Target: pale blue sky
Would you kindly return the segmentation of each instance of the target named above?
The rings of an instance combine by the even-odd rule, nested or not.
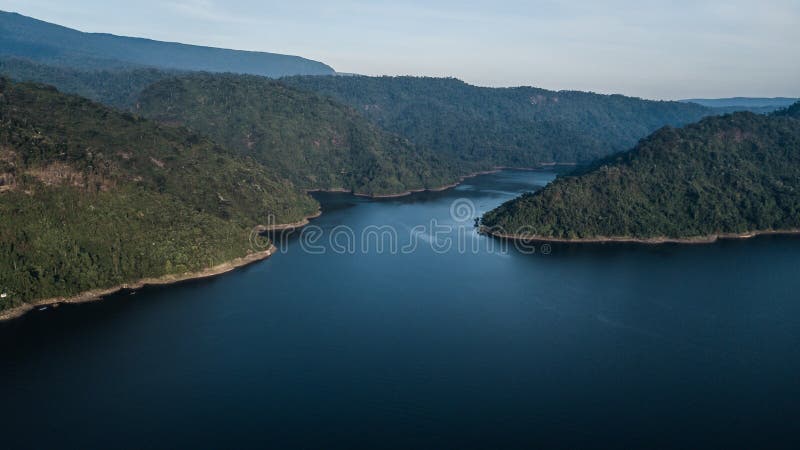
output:
[[[745,1],[741,0],[677,1],[624,0],[610,1],[508,1],[480,2],[471,0],[417,1],[336,1],[106,0],[0,0],[0,8],[86,31],[102,32],[205,45],[301,55],[328,63],[338,71],[368,74],[455,76],[474,84],[493,86],[530,85],[553,89],[572,89],[670,99],[693,97],[755,96],[800,96],[800,0]]]

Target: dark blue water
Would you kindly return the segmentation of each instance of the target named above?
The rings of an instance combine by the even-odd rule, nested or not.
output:
[[[661,448],[734,447],[789,447],[796,443],[800,424],[800,238],[768,237],[703,246],[567,245],[503,251],[494,240],[473,234],[471,217],[553,178],[547,172],[506,172],[477,178],[451,191],[378,201],[333,194],[319,196],[326,214],[314,222],[317,239],[292,236],[282,254],[222,277],[145,290],[90,304],[61,306],[0,325],[0,437],[3,448],[112,448],[381,447],[489,448],[604,446]],[[386,238],[380,252],[376,241],[344,252],[329,237],[359,236],[371,225],[386,225],[397,231],[397,251]],[[430,231],[456,227],[432,237]],[[416,242],[413,252],[398,248]]]

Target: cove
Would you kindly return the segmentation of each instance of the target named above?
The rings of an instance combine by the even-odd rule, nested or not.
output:
[[[704,245],[558,244],[530,249],[504,248],[494,239],[475,233],[471,219],[520,193],[543,186],[556,175],[548,171],[505,171],[469,179],[454,189],[379,200],[329,193],[317,193],[324,215],[312,221],[314,235],[292,234],[273,257],[220,277],[118,294],[100,302],[49,308],[0,325],[0,438],[6,448],[94,447],[149,448],[369,447],[374,448],[513,448],[595,446],[679,448],[704,446],[771,447],[792,446],[800,410],[800,239],[795,236],[769,236]],[[364,245],[365,229],[392,229],[397,250],[375,238]],[[343,229],[341,242],[329,239]],[[351,231],[356,246],[346,246]]]

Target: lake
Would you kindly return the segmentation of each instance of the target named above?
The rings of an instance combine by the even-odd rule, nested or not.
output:
[[[0,325],[0,426],[4,448],[102,447],[107,448],[245,448],[249,447],[506,448],[601,446],[666,448],[727,447],[792,447],[800,430],[800,238],[773,236],[708,245],[560,244],[517,247],[474,233],[474,217],[523,192],[541,187],[555,177],[548,171],[508,171],[472,178],[453,190],[376,201],[344,194],[317,194],[325,213],[308,228],[282,239],[279,253],[266,260],[216,278],[114,295],[105,301],[49,308]]]

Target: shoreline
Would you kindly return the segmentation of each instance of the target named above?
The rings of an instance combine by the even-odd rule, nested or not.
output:
[[[319,218],[322,214],[322,210],[320,208],[316,213],[306,216],[300,220],[296,222],[282,224],[268,225],[267,226],[261,225],[255,227],[255,230],[260,233],[291,230],[302,227],[309,224],[311,219]]]
[[[499,172],[504,169],[494,168],[495,169],[474,172],[463,176],[458,177],[457,181],[452,183],[436,187],[415,189],[393,194],[372,194],[353,192],[351,193],[355,196],[376,199],[396,198],[403,197],[417,193],[428,192],[441,192],[456,187],[461,184],[467,179],[476,177],[482,175],[486,175]]]
[[[566,163],[546,162],[534,167],[495,166],[491,169],[473,172],[459,177],[455,182],[437,187],[412,189],[397,193],[383,194],[372,194],[354,191],[343,188],[317,189],[309,189],[304,192],[309,193],[318,192],[331,193],[345,193],[360,197],[375,199],[384,199],[404,197],[413,194],[425,192],[441,192],[458,186],[468,179],[483,175],[494,174],[506,170],[534,171],[561,166],[576,166],[578,163]]]
[[[185,281],[215,277],[268,258],[274,254],[277,248],[272,245],[267,250],[256,252],[195,272],[187,272],[180,274],[171,274],[153,278],[146,278],[108,288],[90,290],[68,297],[54,297],[37,300],[0,312],[0,322],[18,318],[37,308],[44,307],[55,307],[61,304],[77,304],[103,300],[106,297],[124,290],[137,290],[149,286],[169,285]]]
[[[195,272],[188,272],[181,274],[169,274],[153,278],[147,278],[106,288],[93,289],[68,297],[62,296],[36,300],[0,312],[0,322],[16,319],[37,308],[44,307],[56,307],[61,304],[74,304],[98,301],[123,290],[137,290],[147,286],[156,286],[173,284],[191,280],[215,277],[268,258],[274,254],[277,249],[273,244],[267,250],[256,252]],[[496,167],[490,170],[474,172],[460,177],[457,182],[434,188],[427,188],[406,191],[401,193],[377,195],[358,193],[341,188],[306,190],[306,193],[317,192],[346,193],[356,196],[378,199],[395,198],[422,192],[439,192],[454,188],[470,178],[499,172],[503,170],[539,170],[561,164],[557,163],[543,163],[537,168]],[[260,233],[293,230],[307,225],[311,219],[320,217],[323,212],[320,208],[316,213],[305,217],[297,222],[264,226],[258,226],[254,229]]]
[[[437,187],[427,188],[411,189],[397,193],[381,194],[374,194],[359,192],[342,188],[318,189],[309,189],[304,192],[309,193],[320,192],[325,193],[341,193],[348,194],[359,197],[374,199],[383,199],[398,198],[425,192],[441,192],[456,187],[462,183],[467,179],[482,175],[496,173],[502,170],[513,170],[497,168],[495,169],[475,172],[459,177],[458,181]],[[515,170],[536,170],[534,169],[512,169]]]
[[[180,274],[169,274],[158,277],[141,279],[130,283],[125,283],[108,288],[100,288],[82,292],[69,297],[62,296],[36,300],[0,312],[0,322],[16,319],[37,308],[44,307],[56,307],[61,304],[75,304],[100,301],[109,296],[124,290],[138,290],[147,286],[158,286],[174,284],[187,281],[215,277],[266,259],[273,255],[278,249],[271,243],[269,248],[265,250],[248,254],[196,272],[187,272]],[[291,230],[307,225],[309,221],[322,215],[321,209],[315,213],[307,216],[297,222],[267,226],[261,225],[254,227],[258,233]]]
[[[608,243],[630,243],[650,245],[671,244],[711,244],[723,240],[743,240],[766,235],[800,235],[800,229],[780,230],[762,230],[740,233],[724,233],[685,238],[656,237],[650,238],[614,237],[576,238],[575,239],[538,236],[531,236],[500,233],[490,231],[485,227],[481,226],[479,231],[484,234],[501,239],[531,242],[584,244],[597,243],[603,244]]]

